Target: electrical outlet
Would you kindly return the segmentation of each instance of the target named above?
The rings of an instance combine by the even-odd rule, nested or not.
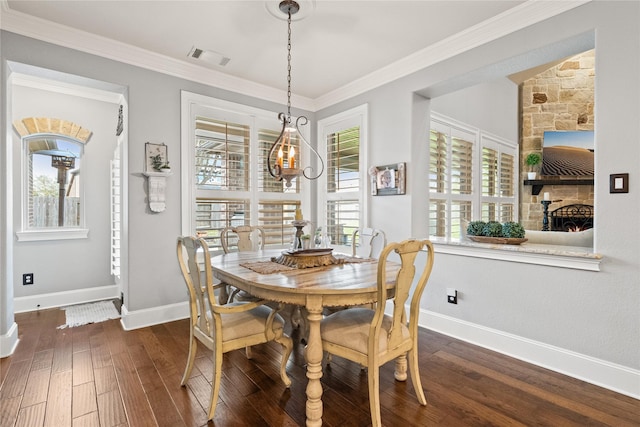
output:
[[[447,299],[448,303],[455,304],[457,304],[457,289],[447,288]]]
[[[26,285],[33,285],[34,283],[34,274],[32,273],[25,273],[27,274],[23,274],[23,286]]]

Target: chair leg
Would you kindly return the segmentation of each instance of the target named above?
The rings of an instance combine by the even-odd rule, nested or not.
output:
[[[379,366],[370,365],[368,368],[368,383],[371,419],[373,427],[378,427],[382,426],[381,419],[380,403],[379,390]]]
[[[245,352],[247,359],[252,359],[252,350],[251,346],[247,346],[246,348],[245,346]]]
[[[181,382],[181,386],[185,386],[191,374],[194,364],[195,358],[197,351],[197,339],[191,333],[191,337],[189,347],[189,352],[185,369]]]
[[[214,367],[213,373],[211,394],[210,401],[210,405],[208,413],[208,420],[213,420],[217,404],[218,397],[220,388],[221,376],[223,353],[218,349],[219,347],[217,345],[213,351],[213,357],[214,359],[213,363]]]
[[[427,403],[421,383],[419,372],[419,366],[417,350],[417,346],[414,345],[413,349],[409,353],[409,359],[411,376],[411,380],[415,390],[418,400],[421,405],[427,405]]]
[[[302,321],[302,317],[301,310],[300,306],[297,305],[293,307],[290,319],[291,323],[294,328],[297,328],[301,325]]]
[[[283,346],[283,352],[281,364],[280,369],[280,374],[283,382],[288,389],[291,385],[291,381],[286,372],[286,366],[293,349],[293,343],[291,338],[286,335],[282,334],[274,339],[274,340]]]

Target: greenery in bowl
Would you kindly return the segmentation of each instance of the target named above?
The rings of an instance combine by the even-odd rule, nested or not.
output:
[[[482,221],[471,221],[467,227],[467,235],[472,236],[483,236],[484,231],[484,227],[488,224],[486,222]]]
[[[472,236],[500,237],[511,238],[524,238],[525,234],[524,226],[516,222],[506,222],[502,224],[496,221],[491,221],[487,222],[481,221],[471,221],[467,227],[467,235]]]
[[[482,221],[472,221],[468,224],[467,229],[467,235],[476,236],[482,236],[486,225],[486,222]]]
[[[524,238],[525,234],[525,230],[523,226],[516,222],[507,222],[502,225],[502,233],[503,237],[512,238]]]
[[[483,235],[489,237],[502,237],[502,224],[496,221],[489,221],[491,222],[487,222],[483,231]]]

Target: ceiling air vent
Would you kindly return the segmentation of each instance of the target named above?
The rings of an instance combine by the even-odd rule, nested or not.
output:
[[[209,50],[201,49],[194,46],[188,54],[188,57],[192,58],[214,65],[221,66],[225,66],[230,60],[230,58],[225,56],[221,53]]]
[[[189,54],[192,58],[199,59],[203,51],[202,49],[194,48],[193,48],[191,52]]]

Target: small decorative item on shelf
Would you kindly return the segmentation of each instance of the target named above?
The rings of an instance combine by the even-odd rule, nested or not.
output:
[[[526,164],[528,165],[530,169],[528,173],[528,179],[531,180],[535,180],[536,178],[537,173],[533,169],[536,165],[540,164],[540,163],[542,159],[541,155],[538,153],[531,153],[529,154],[528,154],[525,160]]]
[[[154,172],[155,171],[159,172],[164,164],[162,157],[160,154],[155,155],[151,156],[151,161]]]
[[[466,231],[469,238],[473,241],[483,243],[513,244],[518,245],[526,241],[525,235],[525,231],[521,224],[514,222],[505,222],[504,224],[494,221],[485,222],[483,221],[473,221],[469,223]]]
[[[305,250],[310,248],[311,242],[311,237],[309,234],[305,234],[301,236],[302,248]]]
[[[170,172],[171,170],[169,164],[169,158],[167,152],[167,144],[156,144],[152,142],[147,142],[144,146],[144,155],[145,157],[144,172]],[[164,169],[168,169],[170,170],[162,170]]]

